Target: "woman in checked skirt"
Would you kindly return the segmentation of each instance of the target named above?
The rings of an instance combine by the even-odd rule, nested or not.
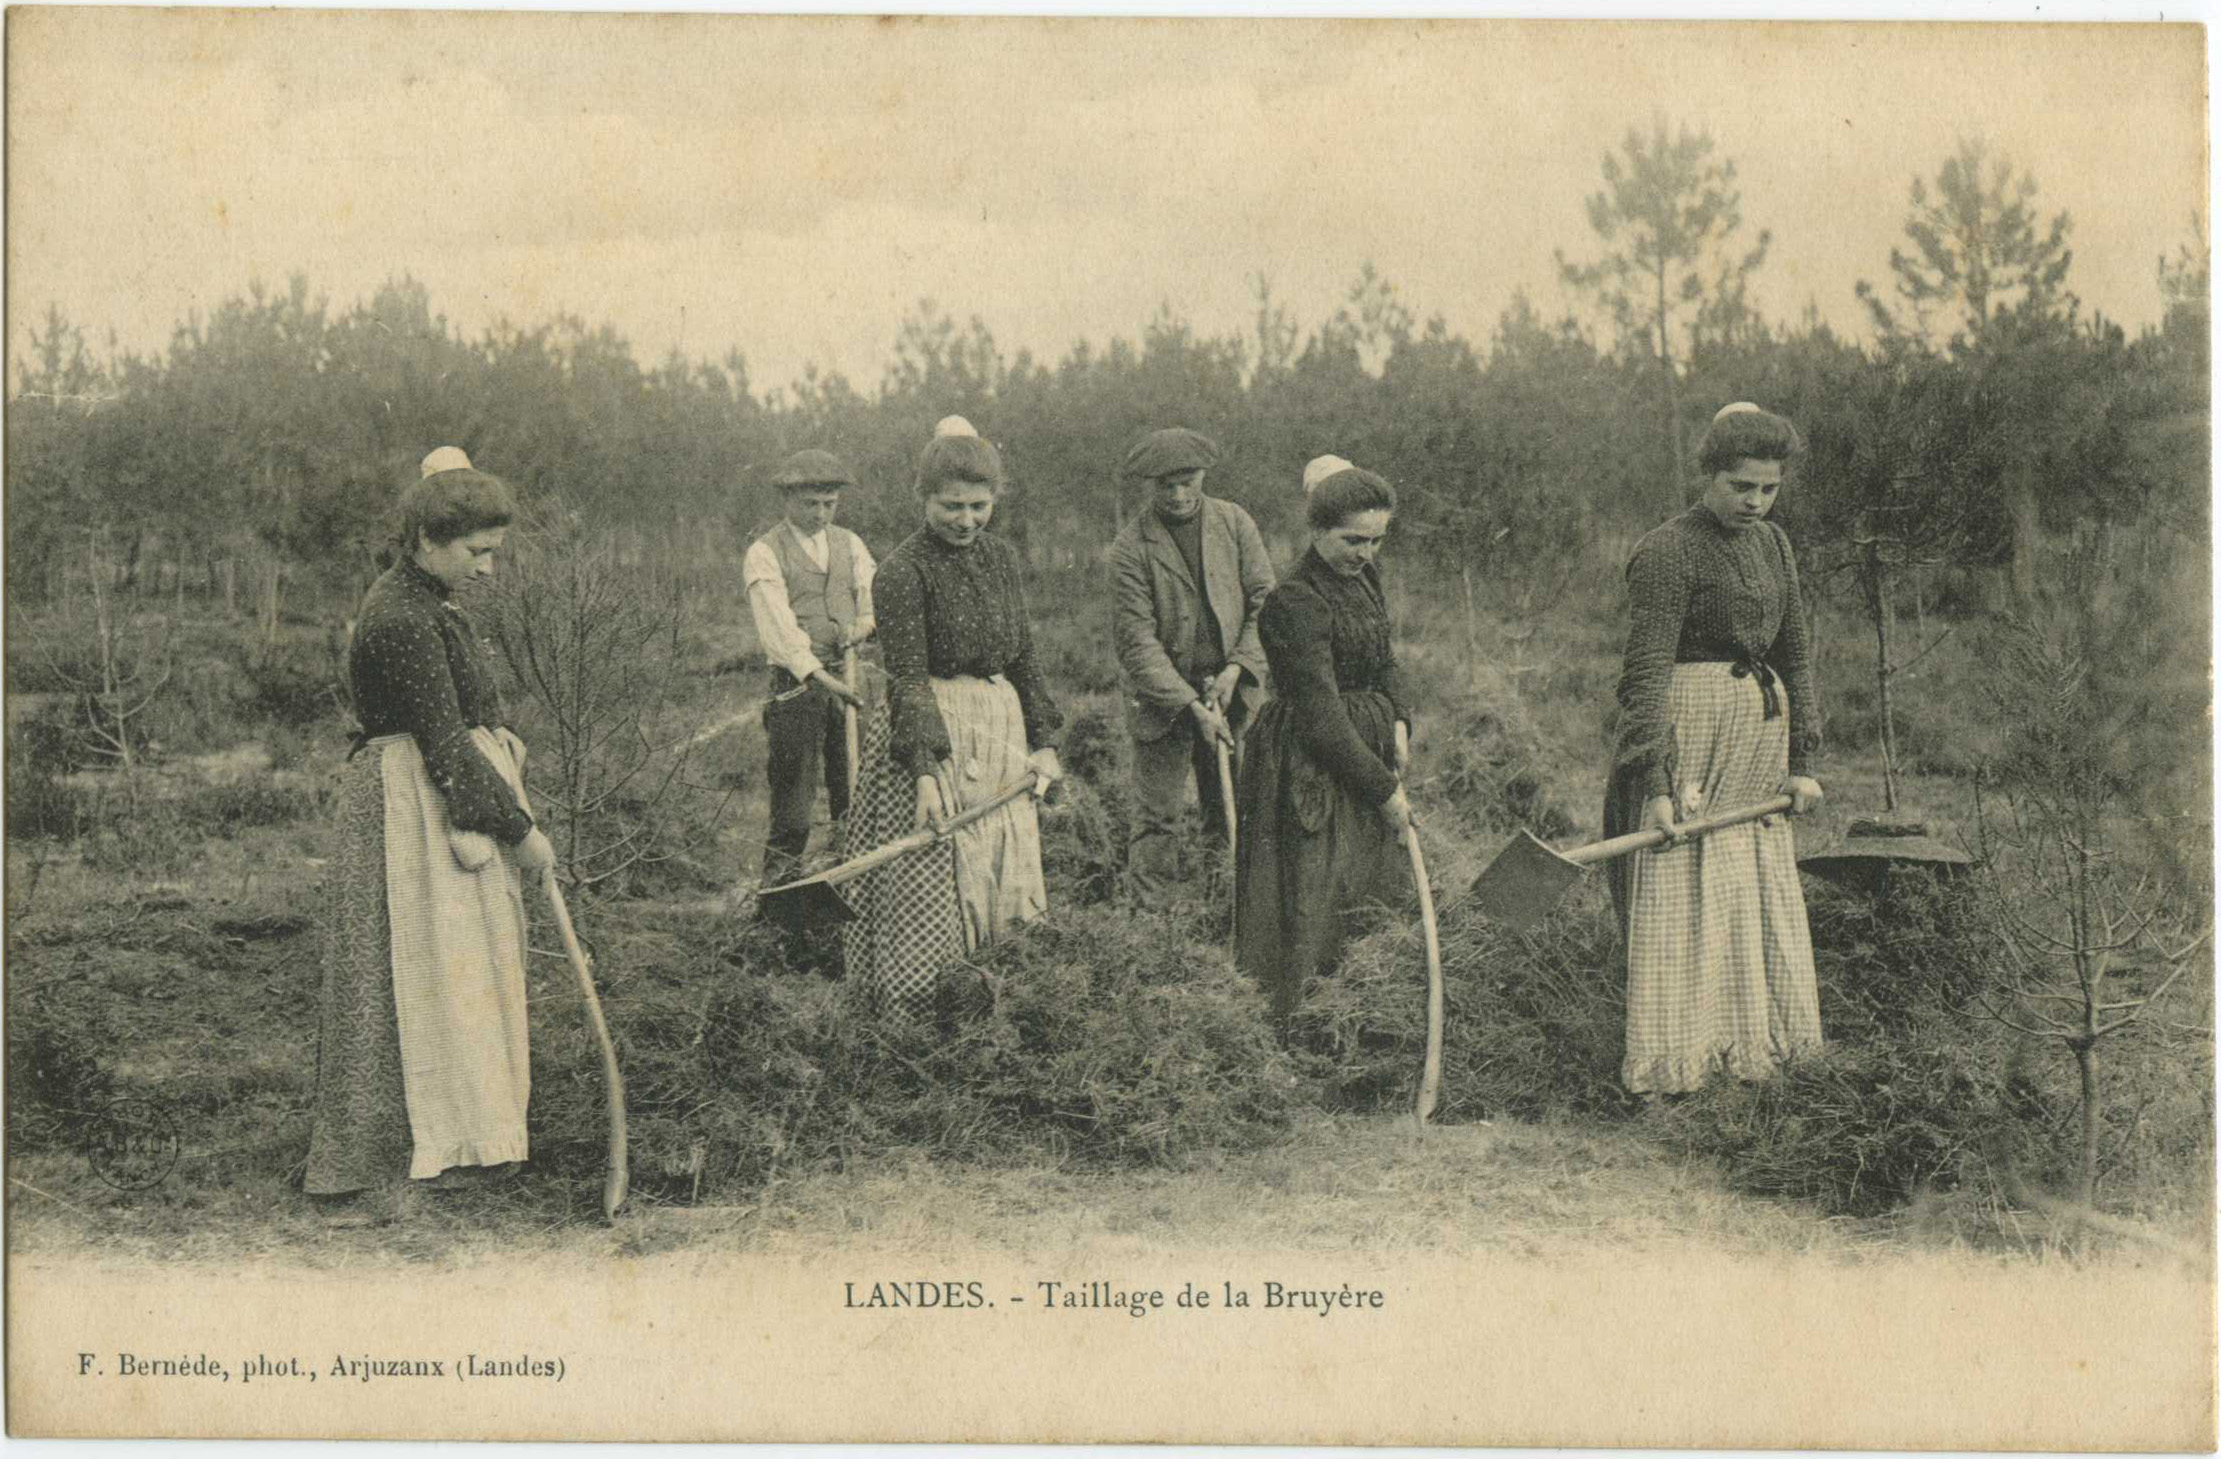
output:
[[[1768,516],[1800,441],[1790,421],[1739,402],[1716,415],[1700,447],[1701,501],[1644,537],[1627,568],[1631,620],[1618,696],[1622,714],[1605,812],[1606,836],[1713,815],[1787,793],[1798,816],[1817,808],[1824,793],[1809,771],[1820,740],[1808,625],[1790,542]],[[1717,1070],[1750,1080],[1767,1076],[1781,1059],[1821,1045],[1814,963],[1789,822],[1769,817],[1612,862],[1611,886],[1627,946],[1628,1008],[1622,1083],[1631,1092],[1648,1096],[1695,1091]]]
[[[1004,478],[998,453],[959,416],[941,421],[916,470],[924,526],[887,556],[874,580],[879,635],[889,684],[886,707],[868,724],[844,853],[849,859],[982,803],[1033,773],[1036,789],[944,838],[854,879],[845,890],[859,916],[844,929],[844,965],[877,1010],[907,1017],[930,1012],[944,968],[1047,908],[1035,801],[1061,773],[1054,744],[1062,720],[1036,661],[1015,550],[986,531]]]

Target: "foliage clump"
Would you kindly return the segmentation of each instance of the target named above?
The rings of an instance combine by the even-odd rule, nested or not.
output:
[[[869,1014],[855,987],[789,971],[776,956],[778,938],[751,928],[710,949],[699,936],[670,938],[665,966],[606,973],[605,1002],[628,1080],[636,1180],[687,1198],[906,1148],[949,1159],[989,1163],[1046,1158],[1096,1165],[1177,1165],[1205,1154],[1259,1148],[1286,1132],[1301,1092],[1255,987],[1171,920],[1063,908],[944,977],[943,996],[931,1016],[908,1021]],[[566,1015],[559,1027],[534,1030],[536,1152],[541,1160],[586,1178],[598,1172],[602,1146],[600,1092],[582,1024]]]
[[[53,978],[15,991],[6,1025],[5,1053],[8,1072],[7,1136],[14,1153],[77,1147],[82,1134],[116,1090],[109,1066],[118,1035],[97,992],[80,980]]]
[[[1618,1083],[1625,1003],[1623,978],[1617,969],[1616,924],[1593,890],[1528,933],[1510,934],[1453,906],[1444,909],[1440,931],[1445,997],[1443,1073],[1435,1120],[1447,1123],[1508,1117],[1531,1119],[1617,1112],[1630,1103]],[[1413,1097],[1425,1049],[1427,985],[1423,945],[1417,927],[1400,921],[1352,944],[1338,971],[1311,984],[1292,1032],[1307,1071],[1330,1102],[1360,1107],[1407,1108]]]

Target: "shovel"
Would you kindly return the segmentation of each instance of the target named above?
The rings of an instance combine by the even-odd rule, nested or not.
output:
[[[1035,789],[1038,777],[1030,771],[1024,779],[999,791],[983,803],[937,823],[887,843],[852,860],[758,894],[759,910],[790,928],[801,929],[853,921],[858,914],[837,889],[840,884],[942,839]]]
[[[1465,900],[1496,924],[1518,932],[1536,924],[1581,879],[1587,867],[1666,843],[1666,833],[1653,829],[1594,842],[1565,853],[1556,852],[1525,830],[1475,879]],[[1790,810],[1792,797],[1784,795],[1714,816],[1682,823],[1677,830],[1684,841],[1726,828]]]

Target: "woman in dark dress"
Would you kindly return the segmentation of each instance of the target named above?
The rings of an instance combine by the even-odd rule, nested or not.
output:
[[[1631,622],[1617,694],[1621,715],[1603,828],[1608,836],[1722,813],[1787,793],[1798,816],[1817,808],[1824,794],[1810,772],[1821,740],[1808,624],[1790,540],[1768,517],[1800,441],[1790,421],[1739,402],[1716,415],[1699,451],[1706,487],[1699,503],[1646,535],[1627,566]],[[1611,886],[1627,944],[1628,1007],[1622,1085],[1649,1097],[1693,1091],[1716,1069],[1747,1079],[1763,1078],[1782,1058],[1821,1045],[1814,963],[1790,823],[1769,817],[1613,862]]]
[[[1380,572],[1374,561],[1397,503],[1387,482],[1334,456],[1313,461],[1305,473],[1310,544],[1305,556],[1265,601],[1259,624],[1274,696],[1253,728],[1240,784],[1236,882],[1236,964],[1268,990],[1276,1018],[1284,1022],[1298,1009],[1307,978],[1331,972],[1364,908],[1402,905],[1412,894],[1408,858],[1399,841],[1411,811],[1400,780],[1408,757],[1409,713],[1400,695]]]
[[[340,1218],[370,1218],[359,1196],[404,1189],[404,1180],[442,1177],[442,1184],[526,1158],[529,1081],[524,986],[525,923],[519,875],[552,865],[552,849],[521,804],[522,744],[504,727],[492,663],[452,594],[491,570],[514,507],[502,481],[472,469],[461,451],[445,447],[425,459],[423,476],[403,495],[394,563],[372,584],[359,615],[347,666],[360,727],[340,785],[338,838],[327,881],[314,1117],[303,1187]]]
[[[889,695],[868,726],[843,858],[852,858],[969,808],[1034,772],[1037,789],[943,839],[850,881],[843,890],[859,916],[845,928],[844,963],[879,1011],[910,1015],[930,1010],[942,968],[1047,909],[1035,801],[1061,773],[1054,743],[1063,720],[1036,662],[1016,551],[986,530],[1003,480],[1000,456],[959,417],[949,417],[921,454],[915,481],[925,525],[880,563],[872,585]]]

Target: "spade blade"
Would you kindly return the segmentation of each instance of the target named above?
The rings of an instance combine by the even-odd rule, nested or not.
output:
[[[1511,931],[1525,930],[1541,920],[1583,876],[1585,868],[1550,848],[1524,829],[1480,874],[1469,889],[1466,905]]]
[[[758,899],[758,912],[792,931],[845,923],[856,919],[857,912],[836,887],[819,876],[760,892]]]

